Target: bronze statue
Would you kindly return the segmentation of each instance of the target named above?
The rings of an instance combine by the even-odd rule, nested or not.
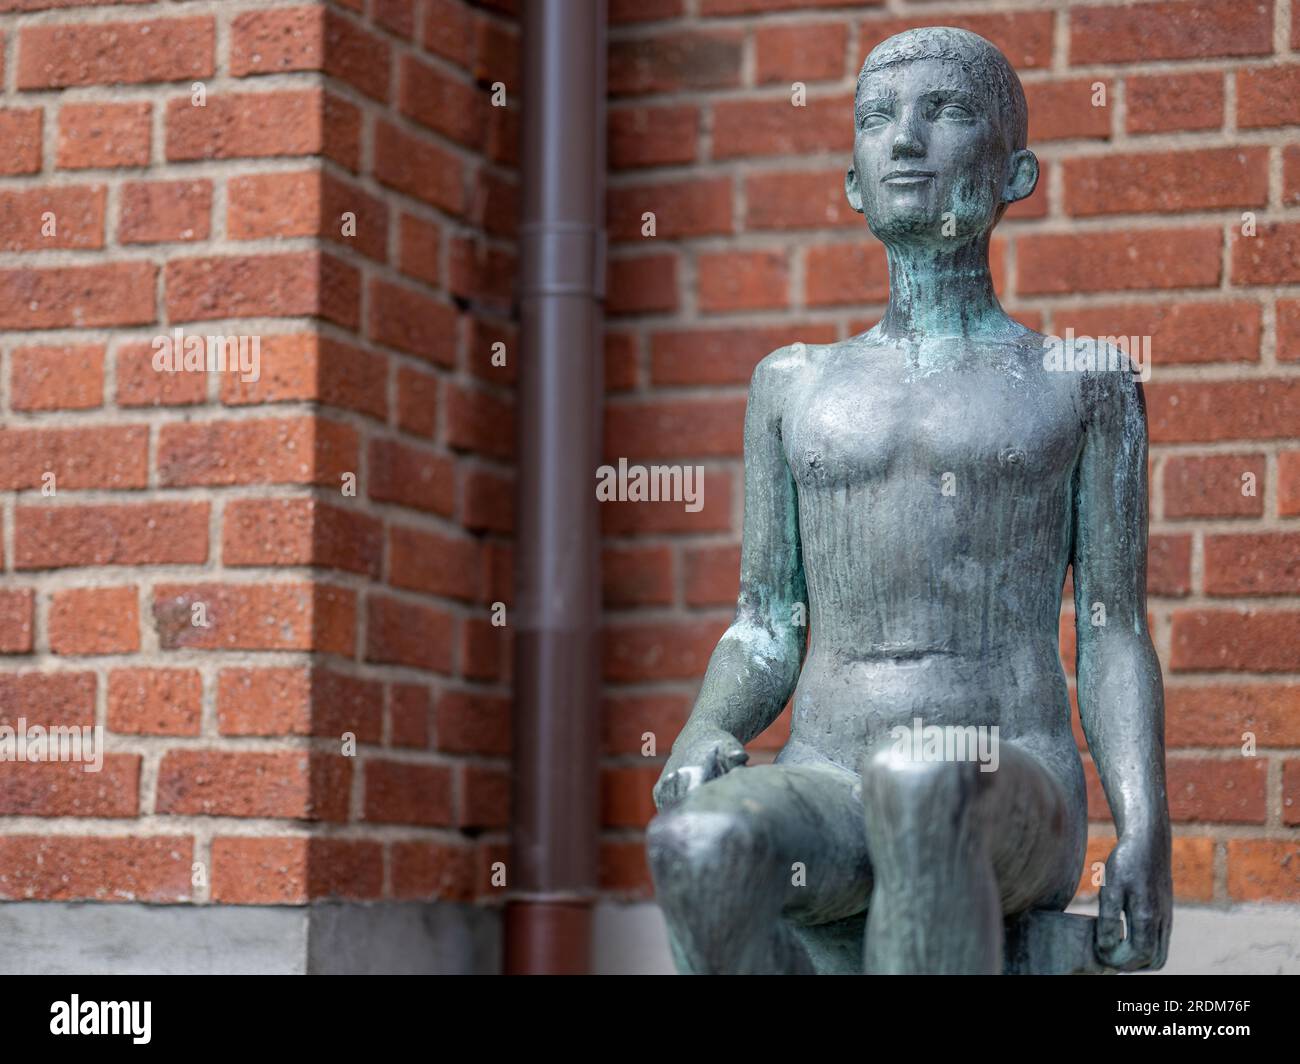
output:
[[[1142,387],[1123,359],[1047,359],[1048,340],[1009,318],[996,299],[988,265],[989,235],[1008,205],[1033,193],[1040,169],[1027,141],[1026,102],[1017,74],[993,44],[968,31],[936,27],[903,32],[874,48],[858,77],[847,198],[888,250],[889,307],[875,328],[840,343],[786,346],[763,359],[753,374],[744,429],[745,497],[740,592],[735,619],[714,651],[697,701],[654,790],[659,813],[648,829],[648,858],[680,970],[701,973],[860,971],[883,973],[1160,968],[1171,929],[1170,832],[1165,788],[1162,679],[1146,623],[1147,443]],[[1067,566],[1074,571],[1080,717],[1119,831],[1101,889],[1093,958],[1064,955],[1081,944],[1075,923],[1061,931],[1081,873],[1087,834],[1086,790],[1058,648],[1058,615]],[[775,720],[793,693],[792,736],[773,764],[746,768],[745,744]],[[990,738],[997,757],[973,759],[916,736]]]

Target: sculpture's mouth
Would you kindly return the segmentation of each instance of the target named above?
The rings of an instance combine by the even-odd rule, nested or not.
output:
[[[882,184],[897,186],[910,186],[922,184],[936,177],[936,171],[908,169],[891,171],[882,178]]]

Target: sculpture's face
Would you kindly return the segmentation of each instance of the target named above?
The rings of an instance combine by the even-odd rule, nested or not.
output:
[[[937,244],[947,240],[964,241],[993,228],[1007,199],[1020,197],[1007,189],[1013,157],[1003,130],[1003,119],[990,96],[963,65],[952,60],[926,59],[899,62],[867,73],[856,96],[853,165],[846,186],[851,205],[863,212],[873,233],[886,242],[904,244]]]

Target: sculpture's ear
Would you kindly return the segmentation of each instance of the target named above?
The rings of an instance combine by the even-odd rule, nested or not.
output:
[[[1033,152],[1027,149],[1021,149],[1013,154],[1010,161],[1009,176],[1003,191],[1004,202],[1013,203],[1024,199],[1032,194],[1038,182],[1040,170],[1038,161]]]
[[[861,193],[855,169],[851,167],[846,171],[845,182],[845,191],[847,199],[852,209],[859,214],[863,214],[863,206]]]

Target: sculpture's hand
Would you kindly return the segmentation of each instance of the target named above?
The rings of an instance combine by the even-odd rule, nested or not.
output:
[[[714,779],[747,762],[748,756],[741,743],[731,734],[721,729],[710,727],[683,731],[676,742],[653,792],[656,807],[662,811],[680,802],[690,790],[708,781]]]
[[[1167,831],[1142,834],[1127,834],[1121,837],[1106,864],[1105,881],[1099,892],[1099,914],[1096,936],[1096,952],[1099,960],[1111,967],[1122,970],[1159,969],[1165,965],[1172,922],[1172,882]],[[1127,919],[1127,938],[1121,923],[1121,912]]]

